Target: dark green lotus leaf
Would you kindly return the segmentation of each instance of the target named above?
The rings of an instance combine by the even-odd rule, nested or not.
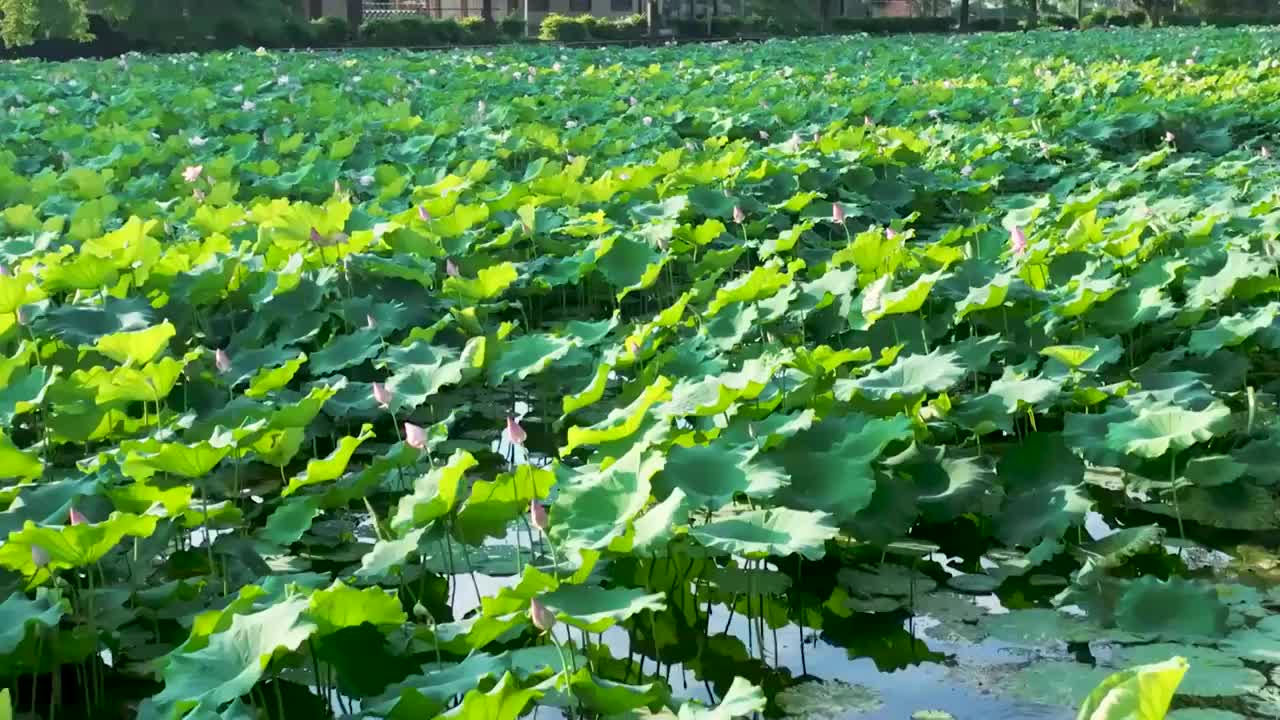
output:
[[[880,401],[886,401],[946,390],[963,377],[965,371],[960,362],[960,355],[939,350],[927,355],[910,355],[900,358],[887,369],[874,371],[857,380],[841,380],[836,383],[836,396],[847,402],[854,394]]]
[[[1171,643],[1156,643],[1118,648],[1109,661],[1115,668],[1156,663],[1171,657],[1184,657],[1190,666],[1178,689],[1178,694],[1202,697],[1226,697],[1253,693],[1265,686],[1267,679],[1263,674],[1251,668],[1245,667],[1243,661],[1234,655],[1211,648]]]
[[[652,478],[662,467],[663,459],[659,456],[644,457],[641,450],[636,448],[606,467],[592,464],[573,469],[561,464],[556,469],[556,485],[559,489],[551,535],[558,547],[602,550],[626,533],[628,524],[636,518],[648,503]]]
[[[1123,630],[1168,638],[1222,638],[1227,632],[1228,608],[1219,599],[1213,586],[1175,577],[1162,581],[1153,577],[1144,577],[1129,583],[1116,608],[1117,625]]]
[[[755,452],[739,448],[732,448],[720,442],[706,445],[676,446],[671,449],[662,472],[654,478],[654,487],[660,497],[666,497],[677,488],[683,490],[694,504],[716,510],[731,502],[739,493],[757,499],[767,497],[789,482],[780,469],[755,459]]]
[[[377,717],[387,717],[402,703],[415,709],[426,709],[429,715],[442,711],[453,696],[467,693],[477,686],[482,679],[502,676],[510,672],[523,679],[546,668],[563,669],[561,656],[553,645],[515,649],[497,656],[479,652],[471,655],[459,664],[436,670],[434,664],[424,667],[424,674],[412,676],[386,689],[382,694],[362,704],[365,711]]]
[[[539,597],[546,607],[556,614],[560,621],[591,633],[600,633],[643,611],[661,612],[667,608],[663,593],[646,593],[642,590],[631,588],[603,588],[584,585],[564,585]]]
[[[30,600],[22,593],[12,593],[0,606],[0,647],[0,656],[5,656],[15,651],[25,639],[32,628],[36,626],[54,629],[69,610],[69,603],[56,592],[41,587],[37,592],[34,600]]]
[[[1009,545],[1033,546],[1043,540],[1058,540],[1069,526],[1082,524],[1085,514],[1094,506],[1083,481],[1085,465],[1065,445],[1062,434],[1032,433],[1025,438],[1023,443],[1002,458],[997,468],[997,475],[1005,487],[1006,499],[996,526],[998,535]]]

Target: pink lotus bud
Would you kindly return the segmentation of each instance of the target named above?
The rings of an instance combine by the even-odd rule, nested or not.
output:
[[[770,136],[768,132],[764,130],[759,131],[759,136],[762,141],[766,141],[769,140]]]
[[[626,341],[626,347],[628,351],[634,355],[638,355],[639,353],[640,347],[636,341],[629,337]]]
[[[38,545],[31,546],[31,558],[34,564],[38,568],[42,568],[47,566],[51,562],[51,557],[46,549]]]
[[[214,358],[215,362],[215,366],[219,373],[227,373],[231,368],[232,362],[227,352],[220,348],[215,350]]]
[[[183,172],[183,178],[185,182],[189,184],[197,182],[200,178],[204,167],[200,165],[195,165],[186,167]]]
[[[12,272],[7,265],[0,265],[0,277],[12,277]]]
[[[405,441],[409,446],[419,450],[425,450],[427,445],[427,435],[425,429],[412,423],[404,422],[404,435]]]
[[[1264,146],[1260,148],[1260,153],[1261,158],[1265,159],[1269,159],[1270,153],[1268,147]]]
[[[549,521],[546,507],[535,499],[530,502],[530,523],[540,531],[545,533],[549,527]]]
[[[458,266],[452,258],[446,259],[445,270],[447,276],[455,278],[460,278],[461,274]]]
[[[514,416],[508,415],[506,419],[506,424],[505,435],[507,440],[514,445],[519,446],[523,446],[527,438],[527,434]]]
[[[1164,142],[1170,144],[1174,143],[1176,138],[1174,134],[1170,131],[1166,131],[1164,135]]]
[[[746,218],[745,212],[743,210],[740,206],[735,206],[733,210],[733,220],[735,223],[740,225],[744,223]]]
[[[206,195],[200,188],[195,188],[192,192],[192,196],[197,202],[202,203],[206,200]]]
[[[375,382],[372,385],[372,396],[381,408],[388,408],[392,400],[392,395],[383,383]]]
[[[432,218],[428,210],[423,206],[418,206],[418,215],[420,219],[424,222],[430,222]]]
[[[974,169],[972,165],[967,164],[961,168],[960,173],[963,177],[969,177],[972,173]]]
[[[838,224],[843,224],[846,219],[846,212],[840,203],[833,203],[832,208],[832,221]]]
[[[548,632],[552,630],[557,623],[557,619],[554,613],[549,610],[538,598],[532,598],[530,605],[530,617],[535,627],[542,632]]]
[[[1016,226],[1010,232],[1010,246],[1015,255],[1021,255],[1025,252],[1027,245],[1027,240],[1023,231],[1020,227]]]
[[[636,97],[632,96],[629,99],[629,105],[633,107],[637,105],[638,101]]]
[[[885,237],[890,240],[896,239],[897,235],[895,230],[891,228],[885,228]]]
[[[69,511],[69,521],[71,525],[89,524],[88,518],[82,513],[73,507]]]
[[[864,127],[874,127],[875,123],[868,115],[864,115]]]
[[[314,226],[310,230],[310,241],[317,245],[325,245],[327,240],[323,237]]]
[[[645,116],[642,120],[643,124],[648,127],[648,126],[652,126],[653,122],[653,118],[650,116]]]

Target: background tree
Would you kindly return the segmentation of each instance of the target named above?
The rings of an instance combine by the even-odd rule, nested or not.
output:
[[[91,39],[88,18],[90,13],[102,15],[114,26],[130,35],[161,46],[173,39],[182,37],[221,38],[240,40],[279,37],[289,21],[298,21],[294,0],[0,0],[0,43],[11,47],[29,44],[35,40],[51,38]]]

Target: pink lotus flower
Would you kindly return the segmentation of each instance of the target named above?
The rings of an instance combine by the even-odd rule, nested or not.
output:
[[[535,627],[542,632],[548,632],[552,630],[557,623],[557,619],[554,613],[549,610],[538,598],[532,598],[530,605],[530,617]]]
[[[460,278],[461,274],[458,266],[452,258],[446,259],[445,270],[447,277]]]
[[[203,170],[203,166],[199,165],[193,165],[185,168],[182,174],[184,181],[189,184],[197,182],[201,177]]]
[[[846,217],[846,212],[840,203],[833,203],[832,208],[832,221],[838,224],[844,224]]]
[[[628,351],[634,355],[638,355],[640,348],[639,344],[632,338],[628,338],[626,341],[626,347]]]
[[[388,408],[392,400],[392,395],[383,383],[375,382],[372,385],[372,395],[379,406],[385,409]]]
[[[522,427],[514,416],[508,415],[506,421],[505,435],[507,440],[512,444],[516,446],[523,446],[527,438],[527,433]]]
[[[648,127],[648,126],[652,126],[653,122],[653,118],[650,116],[645,116],[642,120],[643,124]]]
[[[897,235],[895,230],[891,228],[885,228],[885,237],[890,240],[896,239]]]
[[[759,136],[762,141],[766,141],[769,140],[770,136],[768,132],[764,130],[759,131]]]
[[[545,533],[549,527],[549,521],[546,507],[535,499],[530,502],[530,522],[532,526]]]
[[[206,200],[206,195],[200,188],[195,188],[192,192],[192,196],[197,202],[202,203]]]
[[[31,557],[34,564],[37,568],[46,567],[51,561],[51,557],[46,549],[38,545],[31,546]]]
[[[326,238],[318,232],[318,230],[313,226],[310,230],[310,238],[311,242],[318,246],[324,246],[326,243]]]
[[[1027,245],[1027,240],[1023,231],[1020,227],[1016,226],[1010,232],[1010,246],[1015,255],[1021,255],[1026,251]]]
[[[215,350],[214,358],[216,370],[220,373],[227,373],[231,368],[232,362],[227,352],[223,349],[220,348]]]
[[[1170,131],[1166,131],[1164,135],[1164,142],[1171,144],[1175,142],[1176,136]]]
[[[432,218],[428,210],[423,206],[418,206],[417,210],[420,220],[424,222],[430,222]]]
[[[73,507],[69,511],[69,521],[71,525],[89,524],[88,518],[82,513]]]
[[[740,225],[745,222],[746,216],[744,210],[739,206],[735,206],[733,210],[733,222]]]
[[[419,450],[425,450],[427,445],[427,435],[424,428],[409,422],[404,422],[404,435],[405,441],[409,446]]]

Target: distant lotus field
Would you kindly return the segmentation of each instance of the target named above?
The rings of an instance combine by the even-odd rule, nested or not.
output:
[[[802,40],[572,51],[544,46],[435,52],[244,52],[0,66],[0,717],[226,720],[350,718],[667,718],[1070,719],[1101,680],[1124,668],[1186,658],[1170,720],[1280,717],[1280,35],[1272,30],[1173,29]]]

